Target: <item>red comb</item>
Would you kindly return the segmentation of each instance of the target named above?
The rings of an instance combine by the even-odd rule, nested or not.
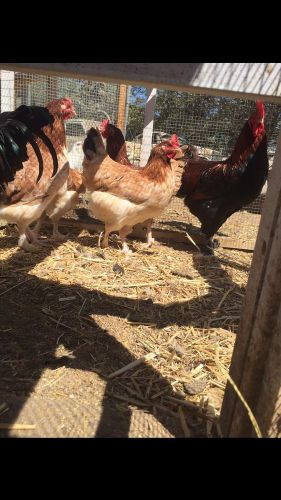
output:
[[[265,113],[265,111],[264,106],[262,101],[256,101],[256,106],[257,114],[258,114],[262,117],[264,117]]]
[[[105,119],[101,122],[100,127],[105,129],[109,124],[109,119]]]
[[[178,136],[175,134],[173,134],[170,139],[170,143],[171,143],[173,147],[178,148],[180,146],[178,140]]]

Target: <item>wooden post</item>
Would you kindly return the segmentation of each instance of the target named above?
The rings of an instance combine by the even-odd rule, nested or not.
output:
[[[148,98],[146,104],[144,121],[143,136],[141,149],[140,160],[140,166],[145,166],[149,157],[152,145],[152,140],[154,117],[154,112],[155,108],[157,88],[147,89]]]
[[[280,132],[268,190],[263,211],[247,287],[245,301],[241,317],[240,326],[235,345],[230,370],[230,375],[235,382],[254,415],[260,428],[263,437],[281,437],[281,178],[280,174],[281,162],[281,132]],[[256,435],[245,408],[231,386],[228,383],[223,402],[221,416],[221,427],[224,437],[255,437]]]
[[[117,127],[120,128],[123,133],[125,132],[125,124],[126,106],[127,86],[122,84],[121,83],[119,90],[118,112],[117,123]]]
[[[128,86],[127,89],[126,103],[125,112],[125,118],[124,133],[124,137],[126,137],[128,121],[129,112],[130,96],[131,90],[131,86]]]
[[[70,78],[75,78],[117,84],[136,85],[144,87],[166,89],[201,94],[235,97],[239,99],[261,99],[266,102],[281,103],[281,89],[279,77],[281,67],[281,63],[179,63],[150,63],[72,63],[0,63],[0,68],[28,73],[50,74]]]
[[[9,71],[1,70],[1,112],[12,111],[15,109],[15,105],[14,84],[14,73],[13,71]]]

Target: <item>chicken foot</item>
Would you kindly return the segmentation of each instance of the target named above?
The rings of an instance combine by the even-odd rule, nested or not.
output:
[[[122,250],[125,254],[129,255],[133,253],[132,250],[130,250],[127,243],[126,242],[126,236],[131,232],[133,228],[129,226],[125,226],[119,230],[119,235],[122,245]]]
[[[38,235],[29,227],[27,227],[25,231],[25,233],[28,239],[33,245],[44,246],[48,246],[48,244],[46,240],[42,240],[38,238]]]
[[[31,236],[31,230],[23,225],[21,225],[17,224],[17,228],[19,233],[18,246],[24,250],[30,252],[36,253],[36,252],[40,251],[40,248],[34,244],[33,243],[33,238],[29,236]],[[31,242],[29,240],[30,237]]]
[[[132,252],[129,248],[126,242],[126,236],[132,231],[132,227],[128,226],[125,226],[119,230],[119,237],[121,241],[122,245],[122,251],[126,254],[131,254]],[[102,231],[99,236],[98,245],[99,247],[104,248],[108,247],[109,241],[109,236],[111,232],[115,230],[116,229],[112,226],[105,225],[105,228],[104,235]],[[103,234],[103,239],[102,237]]]
[[[155,240],[152,236],[152,229],[153,219],[149,219],[142,224],[144,224],[146,225],[147,231],[147,243],[141,245],[143,249],[147,248],[150,248],[155,241]]]

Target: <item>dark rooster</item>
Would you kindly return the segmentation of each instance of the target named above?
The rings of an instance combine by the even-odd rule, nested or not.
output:
[[[41,177],[43,172],[43,161],[40,149],[35,140],[35,136],[40,137],[50,151],[53,161],[53,176],[57,173],[58,167],[58,162],[56,153],[51,141],[41,129],[45,126],[53,124],[54,118],[47,108],[36,106],[28,106],[22,105],[12,112],[4,112],[0,114],[0,189],[4,189],[5,184],[14,180],[15,175],[17,171],[23,169],[23,162],[28,161],[27,143],[30,143],[35,153],[39,163],[39,171],[37,183]]]
[[[244,125],[236,142],[231,156],[223,161],[207,161],[199,159],[187,159],[180,190],[177,196],[184,196],[184,201],[189,210],[201,221],[201,231],[207,238],[205,250],[212,254],[213,243],[212,238],[225,221],[234,213],[253,201],[260,193],[267,179],[269,166],[267,152],[267,138],[264,123],[265,110],[262,101],[257,101],[255,111]]]

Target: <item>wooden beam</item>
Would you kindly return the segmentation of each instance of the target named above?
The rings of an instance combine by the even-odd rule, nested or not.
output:
[[[154,122],[155,108],[156,103],[157,89],[153,88],[154,89],[147,89],[147,100],[145,108],[144,124],[143,129],[143,135],[141,148],[140,159],[140,166],[142,167],[146,165],[151,151],[152,145],[152,139]]]
[[[78,220],[70,218],[62,218],[59,223],[60,226],[77,227],[81,229],[85,229],[92,233],[99,233],[104,230],[104,224],[90,217],[84,217]],[[163,229],[155,228],[153,230],[153,235],[156,240],[160,240],[167,241],[169,240],[187,244],[188,246],[192,245],[189,239],[185,235],[184,233]],[[137,224],[133,229],[128,238],[145,240],[146,236],[146,228],[141,224]],[[204,244],[205,240],[204,236],[199,233],[192,233],[192,237],[197,244]],[[52,227],[52,223],[49,219],[44,222],[44,225],[48,227]]]
[[[279,103],[281,102],[281,85],[280,81],[281,63],[0,63],[0,68],[16,71],[38,73],[116,83],[131,85],[140,85],[152,88],[164,88],[174,90],[213,95],[217,95],[256,100],[261,99],[265,101]]]
[[[118,111],[117,123],[117,127],[120,128],[123,133],[125,132],[125,128],[126,108],[127,88],[127,85],[121,84],[119,90]]]
[[[281,155],[281,133],[279,133],[277,149],[273,164],[271,179],[263,210],[247,287],[245,301],[230,370],[230,374],[252,411],[260,427],[263,437],[281,437],[281,279],[281,179],[280,175]],[[224,437],[253,437],[255,434],[244,406],[228,383],[225,394],[221,414],[221,426]]]
[[[104,224],[90,217],[83,216],[83,218],[79,218],[79,220],[71,218],[62,218],[60,221],[60,226],[71,227],[76,227],[87,230],[91,233],[99,233],[104,230]],[[194,248],[194,247],[186,235],[182,232],[158,228],[153,228],[153,235],[157,241],[173,241],[179,243],[183,243],[190,247]],[[246,242],[227,237],[216,237],[219,242],[220,247],[231,249],[249,251],[253,251],[255,242],[255,240],[250,240]],[[144,240],[146,237],[146,228],[141,224],[137,224],[127,238]],[[200,245],[205,243],[205,238],[200,232],[194,231],[189,231],[189,233],[196,244]],[[52,222],[47,219],[44,223],[45,226],[52,227]],[[75,211],[79,213],[79,208]],[[2,228],[0,220],[0,230]]]

